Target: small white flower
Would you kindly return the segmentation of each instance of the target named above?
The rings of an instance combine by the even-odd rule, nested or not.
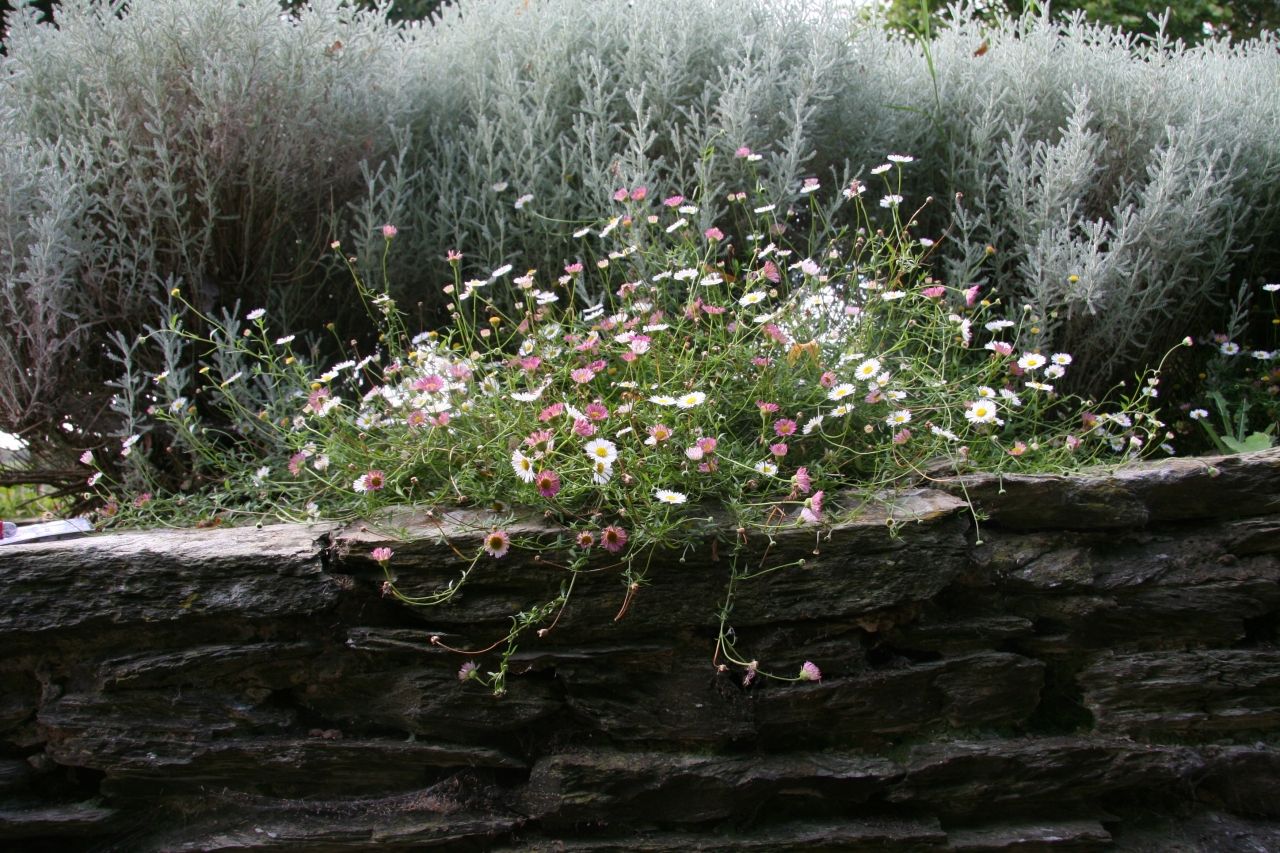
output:
[[[509,184],[505,181],[501,181],[491,185],[491,190],[496,193],[502,192],[508,188]]]
[[[873,175],[879,175],[889,171],[892,167],[892,163],[885,163],[871,169],[870,172]]]
[[[887,417],[885,422],[889,426],[897,426],[906,424],[910,422],[912,416],[909,410],[904,409],[893,412]]]
[[[1002,388],[1000,391],[1000,396],[1010,405],[1016,407],[1021,406],[1022,402],[1015,392],[1007,388]]]
[[[1269,292],[1275,292],[1280,291],[1280,283],[1269,283],[1262,285],[1262,290]]]
[[[997,395],[994,389],[988,386],[979,386],[977,389],[977,395],[982,399],[994,399]]]
[[[660,502],[672,505],[686,504],[687,498],[686,494],[670,490],[662,489],[656,489],[654,493],[655,498]]]
[[[1037,390],[1049,393],[1053,391],[1053,385],[1037,382],[1029,381],[1025,383],[1025,387],[1035,390]]]
[[[833,401],[839,401],[851,395],[855,392],[854,385],[847,383],[841,383],[830,390],[828,394],[828,398]]]
[[[1045,368],[1045,374],[1046,378],[1057,379],[1065,375],[1065,368],[1057,364],[1052,364]]]
[[[1047,361],[1045,357],[1038,353],[1025,353],[1017,360],[1017,365],[1024,370],[1035,370],[1045,365]]]
[[[914,161],[914,157],[909,155],[889,154],[886,158],[893,163],[906,164]]]
[[[654,395],[649,398],[649,402],[662,406],[670,406],[678,404],[676,398],[666,395]]]
[[[759,473],[768,476],[773,476],[777,474],[778,468],[776,464],[769,460],[763,460],[755,464],[754,469]]]
[[[1269,360],[1273,357],[1273,353],[1265,350],[1255,350],[1250,353],[1251,357],[1258,360]]]
[[[898,194],[887,194],[881,198],[879,203],[882,208],[890,208],[895,207],[902,203],[904,197]]]
[[[958,440],[958,436],[954,433],[935,425],[930,427],[930,428],[932,434],[946,439],[952,441]]]
[[[591,230],[590,227],[585,227],[573,232],[573,236],[575,239],[579,239],[589,234]]]
[[[863,361],[855,370],[855,377],[862,380],[871,381],[881,370],[882,364],[878,359],[873,358]]]
[[[618,454],[616,446],[614,443],[602,438],[597,438],[585,444],[584,449],[585,453],[594,461],[602,461],[608,464],[613,463],[617,458]]]
[[[754,291],[744,294],[738,301],[739,304],[744,307],[760,303],[766,298],[767,294],[762,291]]]
[[[773,204],[769,204],[754,209],[754,213],[758,214],[762,214],[774,211],[777,205]]]
[[[802,429],[802,434],[807,435],[812,433],[814,429],[821,425],[824,419],[824,415],[817,415],[807,420]]]
[[[881,299],[885,301],[891,301],[900,299],[906,296],[906,292],[901,290],[891,290],[881,293]]]
[[[601,460],[597,460],[592,463],[592,469],[593,473],[592,480],[594,484],[603,485],[609,482],[612,477],[613,471],[611,463]]]
[[[531,194],[526,194],[521,196],[515,201],[514,206],[515,209],[521,209],[529,202],[533,200],[534,196]]]
[[[281,337],[275,340],[275,344],[279,346],[283,346],[288,344],[292,342],[295,338],[293,334]]]
[[[258,308],[249,312],[246,316],[246,320],[251,321],[255,321],[265,316],[266,312],[264,308]]]
[[[831,410],[830,414],[834,417],[842,417],[848,414],[852,411],[852,407],[847,404],[842,404]]]
[[[1065,353],[1054,353],[1050,358],[1052,364],[1065,367],[1072,363],[1072,355]]]
[[[511,463],[513,470],[518,478],[525,483],[532,483],[536,474],[533,461],[518,449],[512,452]]]
[[[1014,322],[1006,319],[999,319],[990,321],[984,324],[984,328],[993,332],[1012,327],[1016,324]]]
[[[998,409],[994,401],[982,399],[971,403],[965,412],[965,416],[971,423],[980,424],[997,422]]]
[[[670,234],[688,225],[686,218],[681,217],[674,222],[665,229],[666,233]]]
[[[682,409],[688,409],[698,405],[704,402],[706,398],[705,393],[698,391],[694,391],[677,398],[676,405]]]
[[[1232,342],[1223,342],[1219,348],[1220,352],[1225,355],[1232,356],[1239,354],[1241,350],[1239,344]]]
[[[490,279],[496,279],[509,273],[513,268],[511,264],[506,264],[494,270],[490,274]]]
[[[1209,412],[1202,408],[1197,408],[1190,411],[1187,416],[1194,420],[1200,420],[1209,417]]]
[[[686,204],[677,208],[677,211],[683,214],[690,215],[698,214],[699,209],[696,205]]]

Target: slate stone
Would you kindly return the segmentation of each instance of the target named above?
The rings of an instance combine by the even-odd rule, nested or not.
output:
[[[1198,651],[1103,655],[1078,675],[1085,703],[1093,713],[1099,730],[1203,738],[1244,731],[1274,731],[1280,728],[1280,651],[1215,649]]]
[[[1099,821],[1086,819],[1050,823],[1000,824],[961,829],[950,829],[947,833],[948,850],[958,853],[1038,853],[1042,851],[1078,851],[1085,853],[1111,848],[1113,838]]]

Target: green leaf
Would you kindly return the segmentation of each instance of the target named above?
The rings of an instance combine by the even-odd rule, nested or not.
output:
[[[1263,432],[1254,432],[1242,440],[1227,436],[1222,437],[1222,441],[1235,453],[1246,453],[1269,449],[1273,444],[1273,437]]]

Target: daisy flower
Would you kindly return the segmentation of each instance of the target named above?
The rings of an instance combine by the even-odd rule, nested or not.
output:
[[[998,408],[994,400],[982,399],[970,404],[965,412],[965,416],[971,423],[980,424],[998,422],[997,416]]]
[[[804,505],[800,512],[799,516],[801,523],[813,525],[821,523],[821,517],[824,494],[824,490],[818,490],[805,500]]]
[[[886,419],[886,424],[890,426],[896,426],[903,425],[911,421],[912,416],[910,410],[903,409],[891,413]]]
[[[561,489],[561,483],[559,475],[553,470],[548,469],[537,473],[534,479],[537,488],[540,495],[549,499],[555,497]]]
[[[584,450],[588,456],[594,461],[602,461],[607,464],[611,464],[616,460],[618,455],[616,445],[612,442],[603,438],[596,438],[585,445]]]
[[[656,395],[649,398],[649,402],[653,403],[657,405],[666,406],[677,405],[677,399],[668,395]]]
[[[775,421],[773,425],[773,429],[776,435],[780,437],[788,437],[794,435],[798,426],[794,420],[783,418]]]
[[[753,291],[745,294],[738,300],[739,305],[744,307],[757,304],[761,302],[766,298],[766,294],[762,291]]]
[[[821,680],[822,676],[820,669],[813,662],[807,661],[802,665],[798,678],[800,681],[812,681],[816,682]]]
[[[613,472],[611,463],[597,458],[592,464],[592,469],[593,473],[592,480],[593,484],[602,485],[606,484],[611,480]]]
[[[612,553],[616,553],[622,550],[625,546],[628,540],[628,535],[625,529],[614,525],[609,525],[601,531],[600,538],[600,543],[603,548]]]
[[[672,505],[686,504],[687,498],[686,494],[670,490],[662,489],[656,489],[653,496],[660,502]]]
[[[659,423],[648,428],[649,437],[645,441],[646,445],[656,446],[659,443],[668,440],[672,435],[672,430],[664,424]]]
[[[384,472],[375,469],[367,472],[356,479],[353,483],[353,488],[356,492],[365,493],[381,490],[386,486],[386,478]]]
[[[686,394],[680,397],[676,401],[676,405],[682,409],[688,409],[698,405],[704,402],[706,398],[705,392],[695,391]]]
[[[1065,353],[1055,353],[1050,357],[1050,361],[1055,365],[1064,367],[1072,363],[1072,355]]]
[[[1208,411],[1202,408],[1197,408],[1190,411],[1187,416],[1194,420],[1200,420],[1208,417]]]
[[[828,394],[828,398],[833,401],[839,401],[851,395],[855,392],[854,386],[848,383],[841,383],[830,390]]]
[[[1035,370],[1043,366],[1047,363],[1047,359],[1042,355],[1038,353],[1024,353],[1017,361],[1018,367],[1024,370]]]
[[[778,468],[776,464],[769,460],[763,460],[755,464],[754,469],[759,473],[769,476],[774,476],[778,473]]]
[[[872,358],[864,361],[855,369],[855,377],[864,380],[872,380],[880,371],[882,366],[880,360]]]
[[[510,537],[506,530],[499,529],[492,531],[485,536],[483,548],[491,557],[496,559],[501,558],[508,553],[510,546]]]
[[[522,481],[526,483],[532,483],[536,473],[531,459],[517,449],[512,453],[511,460],[512,467],[517,477]]]

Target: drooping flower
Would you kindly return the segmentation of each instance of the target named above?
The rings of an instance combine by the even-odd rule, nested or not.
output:
[[[799,517],[802,524],[816,525],[821,523],[824,494],[824,490],[818,490],[805,500],[804,505],[800,511]]]
[[[510,537],[506,530],[500,529],[492,531],[486,535],[484,542],[484,550],[492,557],[496,559],[504,556],[508,553],[510,546]]]
[[[812,681],[817,682],[821,680],[822,676],[820,669],[813,663],[809,661],[805,661],[802,666],[799,675],[799,680],[806,681]]]
[[[477,678],[478,666],[475,661],[468,660],[462,664],[457,674],[458,680],[464,682],[473,678]]]

